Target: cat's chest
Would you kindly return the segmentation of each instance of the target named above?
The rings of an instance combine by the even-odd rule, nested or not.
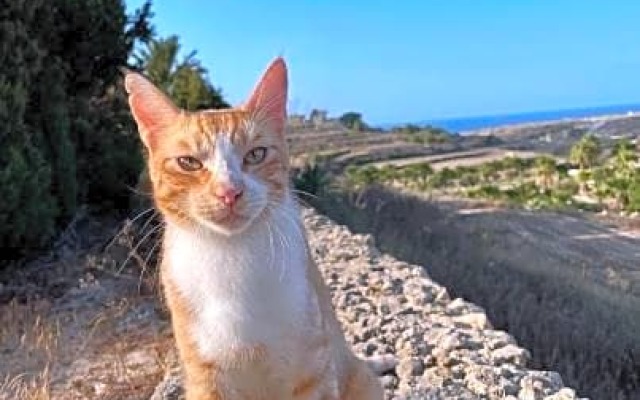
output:
[[[257,346],[280,347],[285,346],[298,335],[304,335],[309,327],[309,319],[318,307],[311,293],[306,274],[307,253],[303,236],[291,231],[287,242],[270,237],[268,232],[258,231],[234,241],[218,241],[183,232],[169,232],[165,256],[167,263],[164,273],[168,275],[192,314],[189,330],[202,356],[206,359],[215,359],[232,349],[248,348]]]

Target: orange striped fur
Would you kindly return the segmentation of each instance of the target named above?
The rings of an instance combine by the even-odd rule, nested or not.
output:
[[[135,73],[127,73],[125,79],[131,109],[148,152],[148,165],[155,203],[166,221],[161,270],[164,291],[171,313],[175,338],[185,373],[187,400],[273,400],[277,399],[358,400],[383,399],[382,390],[377,378],[367,365],[352,353],[345,340],[331,303],[331,297],[319,271],[310,257],[305,233],[289,187],[288,154],[284,133],[287,91],[287,69],[280,57],[271,64],[246,102],[240,107],[226,110],[191,112],[180,110],[145,78]]]

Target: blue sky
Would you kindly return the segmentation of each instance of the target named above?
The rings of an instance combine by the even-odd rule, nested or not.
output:
[[[160,36],[179,34],[185,52],[194,49],[211,74],[214,84],[222,88],[226,98],[234,104],[243,100],[272,57],[283,55],[289,64],[290,76],[289,113],[305,112],[314,107],[327,109],[334,116],[348,110],[360,111],[369,123],[403,122],[452,117],[484,115],[640,102],[640,0],[408,0],[402,1],[364,0],[244,0],[156,0],[154,23]],[[130,11],[143,0],[126,0]]]

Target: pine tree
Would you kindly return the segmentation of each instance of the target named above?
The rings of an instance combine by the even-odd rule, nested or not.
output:
[[[78,204],[125,209],[130,192],[141,168],[140,145],[123,91],[118,89],[119,67],[125,65],[137,43],[147,41],[154,32],[148,21],[152,12],[149,1],[131,17],[126,16],[124,0],[13,0],[0,6],[0,139],[0,244],[4,250],[13,250],[11,256],[19,256],[47,244],[58,227],[64,226],[74,213]]]
[[[42,141],[42,134],[25,124],[25,117],[28,113],[29,89],[42,69],[44,51],[30,33],[30,28],[36,23],[38,16],[43,10],[43,1],[33,0],[16,0],[5,4],[0,11],[0,35],[3,39],[0,45],[0,133],[0,223],[0,246],[12,255],[19,255],[24,250],[42,245],[52,236],[57,209],[54,197],[50,194],[51,178],[51,170],[37,144]]]
[[[142,50],[136,55],[138,66],[153,83],[168,95],[179,107],[190,110],[217,108],[225,108],[229,106],[224,100],[219,90],[210,83],[207,70],[196,58],[196,52],[189,53],[183,59],[179,60],[180,45],[178,37],[174,35],[163,39],[152,40],[145,49]]]

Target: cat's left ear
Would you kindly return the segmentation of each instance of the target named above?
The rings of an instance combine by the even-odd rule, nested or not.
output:
[[[276,132],[282,133],[286,122],[286,110],[288,83],[287,72],[287,68],[284,60],[280,57],[272,62],[263,75],[250,96],[248,101],[244,104],[243,108],[251,113],[261,122],[269,124]]]

